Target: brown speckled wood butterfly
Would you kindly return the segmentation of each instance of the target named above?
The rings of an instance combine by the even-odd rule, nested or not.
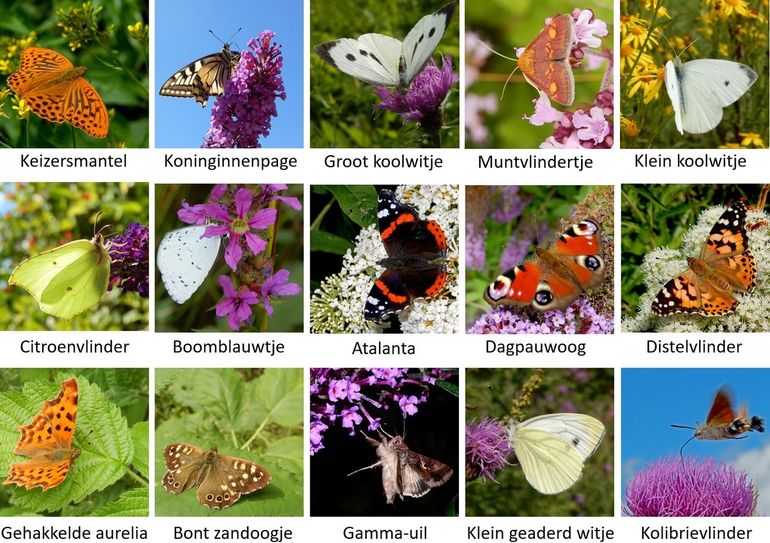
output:
[[[268,485],[272,476],[263,467],[244,459],[218,454],[215,446],[209,451],[184,443],[174,443],[166,446],[164,452],[164,459],[167,470],[163,478],[162,485],[166,490],[174,494],[179,494],[193,486],[197,486],[196,496],[201,505],[214,509],[224,509],[238,501],[242,495],[251,493]]]

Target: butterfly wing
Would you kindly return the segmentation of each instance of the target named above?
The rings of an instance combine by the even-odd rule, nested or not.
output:
[[[173,443],[166,446],[164,450],[164,460],[167,470],[163,477],[162,484],[163,488],[174,494],[180,494],[197,483],[200,472],[204,465],[208,452],[201,448],[184,443]]]
[[[380,34],[363,34],[358,39],[344,38],[323,43],[315,46],[314,50],[324,61],[346,74],[372,85],[392,87],[398,86],[400,81],[399,72],[399,65],[402,52],[402,44],[399,40]]]
[[[399,451],[399,472],[401,493],[406,496],[413,497],[420,497],[426,494],[432,488],[438,487],[447,482],[454,472],[450,467],[443,463],[410,450]],[[383,479],[385,474],[383,470]]]
[[[708,236],[707,241],[701,252],[700,258],[718,269],[730,282],[732,287],[742,292],[750,292],[755,287],[756,271],[755,259],[748,249],[748,239],[745,225],[747,209],[744,201],[738,200],[729,206],[713,226]]]
[[[31,489],[38,486],[42,487],[44,491],[57,486],[65,480],[73,459],[79,455],[79,451],[72,450],[72,446],[78,406],[78,388],[76,379],[72,378],[62,382],[61,389],[56,398],[45,402],[41,410],[36,414],[28,425],[19,427],[21,437],[13,452],[18,455],[29,456],[31,460],[11,465],[8,477],[3,484],[15,484]]]
[[[98,303],[108,287],[110,268],[110,259],[100,237],[93,240],[77,240],[31,257],[20,263],[9,278],[9,285],[17,285],[28,291],[38,302],[41,310],[51,315],[66,319],[70,319]]]
[[[187,227],[169,232],[164,236],[159,245],[157,256],[157,263],[164,286],[171,297],[176,303],[181,304],[187,301],[201,285],[208,275],[218,255],[221,241],[220,236],[204,238],[202,236],[207,226],[199,225]]]
[[[602,422],[591,416],[578,413],[558,413],[539,416],[527,420],[519,425],[519,429],[524,428],[541,430],[557,436],[570,444],[576,449],[583,463],[596,451],[605,434],[605,428]]]
[[[676,59],[673,63],[670,71],[668,62],[666,67],[667,89],[677,114],[677,107],[668,82],[670,75],[676,79],[670,84],[678,90],[679,115],[682,123],[677,123],[678,131],[700,134],[710,131],[718,125],[723,115],[723,108],[729,106],[745,94],[757,79],[757,73],[746,65],[732,61],[717,59],[697,59],[683,64]]]
[[[565,491],[576,483],[582,477],[583,462],[577,448],[557,434],[535,427],[521,427],[511,429],[510,440],[522,469],[527,480],[534,489],[543,494],[555,494]]]
[[[729,425],[738,417],[732,407],[734,403],[732,391],[728,386],[724,385],[717,392],[714,399],[706,420],[706,424],[711,426],[718,425]]]
[[[401,73],[399,87],[408,87],[412,81],[422,70],[432,56],[434,51],[440,42],[451,20],[457,3],[451,2],[433,13],[422,17],[406,36],[403,45],[403,55],[406,62],[405,72]]]
[[[574,22],[572,16],[568,14],[562,14],[552,19],[531,43],[530,43],[516,62],[528,83],[547,94],[549,98],[560,104],[567,106],[571,105],[574,100],[574,78],[569,60],[570,53],[574,39]]]
[[[678,58],[673,61],[667,61],[665,68],[665,82],[667,93],[672,103],[677,131],[683,135],[682,118],[682,113],[684,106],[681,85],[677,73],[677,69],[675,63],[681,67],[681,62]]]
[[[70,84],[64,98],[63,113],[64,120],[81,129],[90,135],[97,138],[104,138],[108,135],[109,127],[109,116],[104,103],[95,89],[84,79],[84,78],[79,77]]]
[[[213,509],[224,509],[234,504],[242,496],[263,488],[269,484],[271,477],[265,468],[247,460],[229,456],[214,454],[203,479],[199,484],[196,496],[201,504]],[[216,452],[215,448],[212,452]]]
[[[22,51],[19,69],[8,77],[8,85],[19,95],[26,99],[24,95],[34,89],[47,84],[55,77],[65,71],[73,68],[73,64],[64,56],[52,50],[38,47],[28,47]]]
[[[221,52],[199,58],[178,71],[164,82],[159,91],[160,95],[176,97],[194,97],[196,101],[205,107],[208,97],[223,95],[225,85],[240,61],[240,53],[229,50],[227,43]]]

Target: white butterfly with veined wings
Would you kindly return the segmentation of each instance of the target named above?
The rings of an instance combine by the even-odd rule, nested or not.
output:
[[[343,38],[316,45],[314,49],[322,59],[342,72],[367,83],[378,86],[395,87],[404,92],[429,60],[440,41],[454,13],[456,2],[453,1],[435,12],[421,18],[409,32],[403,42],[391,37],[380,34],[372,33],[361,35],[357,39]]]
[[[679,133],[703,134],[715,128],[722,120],[724,108],[734,103],[744,95],[757,79],[757,73],[749,66],[736,62],[718,59],[699,59],[684,63],[677,57],[666,62],[665,77],[666,88],[674,109],[676,126]]]
[[[528,482],[534,489],[543,494],[555,494],[565,491],[576,483],[581,477],[585,462],[596,450],[604,437],[605,429],[602,422],[592,416],[575,413],[558,413],[535,417],[522,422],[511,420],[509,431],[509,439]]]

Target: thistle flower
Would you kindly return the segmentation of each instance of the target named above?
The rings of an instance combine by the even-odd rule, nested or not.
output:
[[[257,148],[262,146],[257,139],[269,136],[271,125],[271,118],[278,115],[276,104],[277,99],[285,100],[286,95],[281,74],[283,60],[279,45],[271,43],[276,34],[266,29],[257,38],[249,41],[245,50],[241,52],[241,58],[237,68],[225,85],[224,93],[217,100],[212,110],[211,123],[205,140],[201,147],[216,148]]]
[[[135,291],[145,298],[149,297],[149,232],[147,227],[138,223],[130,223],[123,233],[110,239],[106,246],[111,261],[108,291],[117,285],[124,291]]]
[[[697,458],[689,456],[683,459],[669,457],[657,461],[645,469],[636,473],[625,489],[624,514],[640,517],[720,517],[751,516],[756,506],[757,494],[755,487],[747,475],[730,465],[707,458],[699,462]]]
[[[466,481],[471,481],[480,477],[485,480],[491,480],[496,482],[495,473],[510,465],[507,459],[513,452],[508,439],[509,432],[506,426],[499,421],[485,417],[479,422],[473,421],[466,425],[465,436],[466,460]]]

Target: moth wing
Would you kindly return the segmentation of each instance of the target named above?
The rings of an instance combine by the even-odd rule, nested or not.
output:
[[[528,83],[538,89],[544,92],[552,99],[558,103],[567,106],[571,105],[574,100],[574,78],[569,60],[569,56],[574,38],[574,23],[572,17],[566,13],[552,19],[526,48],[517,63]]]
[[[541,430],[557,436],[572,445],[577,451],[584,462],[594,453],[602,441],[605,434],[605,427],[603,423],[592,416],[576,413],[559,413],[539,416],[526,420],[519,425],[519,429],[524,428]]]
[[[558,435],[535,427],[521,426],[512,430],[511,442],[526,479],[533,488],[543,494],[556,494],[564,491],[571,487],[581,478],[584,463],[577,448]]]
[[[454,471],[449,466],[439,461],[411,451],[399,454],[399,461],[401,469],[401,485],[403,494],[412,497],[419,497],[427,493],[431,488],[435,488],[445,484],[451,477]]]
[[[399,82],[404,87],[408,86],[416,76],[421,71],[432,56],[436,48],[440,42],[450,22],[455,9],[456,3],[452,2],[433,13],[422,17],[407,34],[403,44],[403,53],[406,63],[405,78]]]
[[[380,86],[395,87],[399,85],[399,65],[402,52],[402,44],[399,40],[385,35],[372,33],[363,35],[357,39],[345,38],[319,44],[314,47],[315,51],[324,61],[346,74],[370,84]]]
[[[706,425],[715,425],[730,424],[737,418],[733,409],[734,399],[734,394],[729,386],[723,385],[717,392],[715,396],[710,410],[707,417]]]

